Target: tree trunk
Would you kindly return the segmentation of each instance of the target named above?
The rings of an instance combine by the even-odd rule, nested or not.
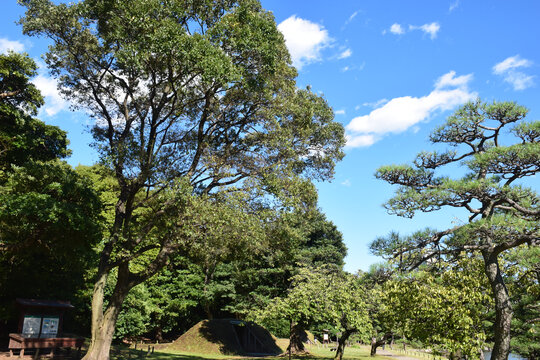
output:
[[[497,258],[498,254],[492,252],[484,251],[483,254],[485,268],[485,272],[489,280],[495,300],[496,317],[494,327],[495,332],[494,345],[492,351],[491,360],[507,360],[510,352],[511,322],[513,315],[513,311],[508,292],[501,273]]]
[[[375,356],[377,347],[378,347],[376,337],[372,337],[371,341],[371,345],[370,356]]]
[[[158,326],[155,331],[155,341],[158,343],[162,343],[164,342],[163,337],[163,331],[161,326]]]
[[[91,340],[90,345],[86,354],[82,360],[109,360],[110,356],[110,350],[116,324],[121,307],[129,291],[129,287],[121,282],[121,276],[120,276],[109,302],[106,310],[103,309],[104,297],[104,290],[108,276],[108,272],[102,272],[95,283],[92,302],[92,309]]]
[[[214,271],[215,267],[206,265],[203,292],[204,296],[203,305],[203,309],[205,313],[208,320],[212,320],[213,319],[213,315],[211,307],[211,301],[207,295],[208,291],[208,287],[213,278]]]
[[[290,333],[290,340],[288,349],[289,353],[301,353],[305,351],[304,345],[302,341],[302,335],[304,331],[303,327],[297,323],[296,324],[291,322]]]
[[[97,329],[92,331],[93,335],[91,341],[88,351],[82,360],[108,360],[110,355],[110,350],[115,328],[117,318],[119,310],[109,307],[105,313],[105,314],[100,322],[92,324],[92,327]]]
[[[213,320],[213,313],[211,309],[209,304],[205,302],[203,305],[204,311],[208,320]]]
[[[342,360],[346,344],[346,342],[350,336],[354,331],[350,329],[346,329],[341,336],[338,341],[338,346],[336,350],[336,354],[334,358],[336,360]]]
[[[377,338],[376,337],[372,337],[371,342],[371,348],[370,355],[375,357],[377,348],[382,345],[385,344],[386,340],[386,334],[381,340],[377,340]]]

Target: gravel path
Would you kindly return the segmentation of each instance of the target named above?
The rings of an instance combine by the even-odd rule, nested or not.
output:
[[[377,355],[381,355],[392,359],[399,360],[419,360],[419,358],[413,357],[408,356],[397,353],[387,349],[383,350],[382,348],[378,348],[376,353]]]

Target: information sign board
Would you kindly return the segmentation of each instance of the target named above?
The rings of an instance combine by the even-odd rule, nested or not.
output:
[[[42,322],[41,333],[41,337],[56,337],[57,333],[58,333],[59,317],[44,317]]]
[[[41,320],[42,320],[41,316],[25,316],[23,321],[23,325],[22,334],[26,336],[33,337],[38,337],[40,333],[41,324]]]

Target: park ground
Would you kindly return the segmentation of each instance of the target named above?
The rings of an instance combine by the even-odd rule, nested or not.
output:
[[[138,359],[159,360],[196,360],[219,359],[255,359],[278,360],[288,360],[288,354],[283,354],[279,356],[263,357],[249,357],[217,355],[177,352],[156,351],[152,354],[148,354],[146,349],[136,351],[132,349],[117,349],[116,353],[111,356],[112,360]],[[369,347],[347,347],[344,355],[344,359],[357,360],[419,360],[416,358],[401,356],[396,353],[394,354],[387,351],[385,356],[380,355],[373,357],[369,356]],[[306,349],[310,354],[298,356],[293,355],[291,359],[298,360],[322,360],[333,359],[335,352],[331,351],[330,347],[326,348],[314,346],[307,346]]]
[[[280,356],[264,357],[246,357],[236,356],[214,355],[194,353],[176,352],[164,350],[156,350],[152,353],[148,351],[148,346],[137,349],[121,347],[114,347],[111,353],[111,360],[197,360],[220,359],[254,359],[277,360],[287,360],[288,356],[285,354]],[[412,360],[429,359],[419,354],[398,352],[396,351],[378,349],[378,355],[374,357],[369,356],[369,348],[365,346],[359,347],[347,347],[344,356],[344,360]],[[297,360],[332,360],[335,354],[330,348],[325,348],[314,346],[309,346],[305,349],[308,350],[309,354],[300,356],[293,355],[292,359]],[[18,356],[10,358],[5,354],[0,354],[0,360],[9,359],[18,359]],[[32,359],[33,355],[26,355],[23,359]],[[66,357],[54,357],[58,359],[69,359]],[[43,356],[42,359],[47,359],[47,356]]]

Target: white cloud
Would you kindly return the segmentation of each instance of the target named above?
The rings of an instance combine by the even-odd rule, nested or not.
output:
[[[516,56],[509,57],[501,62],[494,65],[492,69],[494,74],[499,75],[504,77],[504,81],[508,82],[513,86],[514,90],[523,90],[534,85],[534,77],[516,69],[532,66],[533,62],[527,59],[523,59],[518,55],[514,55]]]
[[[346,134],[346,139],[347,147],[354,147],[352,148],[361,147],[368,147],[372,145],[381,138],[374,135],[354,135]]]
[[[0,54],[5,53],[9,50],[16,52],[20,52],[24,51],[24,44],[18,41],[13,41],[9,40],[6,38],[0,38]]]
[[[327,30],[322,25],[297,17],[294,15],[279,23],[278,28],[283,34],[292,59],[293,65],[300,70],[304,65],[315,62],[321,61],[321,51],[332,42]]]
[[[384,98],[374,102],[366,102],[362,104],[364,106],[374,108],[378,107],[387,103],[389,100],[385,98]],[[360,107],[361,106],[357,106],[357,111]]]
[[[455,71],[450,71],[449,73],[445,74],[438,79],[435,84],[435,89],[441,89],[447,87],[462,87],[466,86],[472,79],[473,75],[469,74],[455,77],[456,73]]]
[[[409,25],[409,29],[412,30],[420,30],[429,35],[431,39],[435,39],[439,30],[440,30],[440,26],[441,25],[436,22],[432,22],[432,23],[419,26]]]
[[[468,89],[468,84],[472,78],[472,74],[455,77],[455,72],[452,71],[440,77],[435,83],[435,88],[427,95],[420,97],[405,96],[392,99],[373,110],[369,114],[353,118],[346,127],[347,133],[347,146],[352,147],[370,146],[387,134],[403,132],[430,118],[435,112],[449,110],[474,98],[478,95]]]
[[[397,23],[392,24],[389,31],[394,34],[400,35],[405,33],[405,31],[401,25]]]
[[[509,57],[501,62],[496,64],[493,68],[494,73],[499,75],[503,74],[509,70],[522,67],[528,67],[532,65],[531,61],[527,59],[523,59],[518,55],[512,56],[514,57]]]
[[[346,66],[341,69],[343,73],[344,72],[345,72],[351,69],[350,68],[349,66]]]
[[[335,115],[345,115],[346,111],[343,109],[339,109],[341,110],[337,110],[333,113],[335,113]]]
[[[350,57],[352,54],[352,50],[348,48],[347,49],[340,53],[338,57],[338,59],[344,59]]]
[[[509,83],[513,86],[514,90],[524,90],[530,87],[534,86],[535,82],[534,81],[534,76],[528,75],[522,72],[516,71],[512,71],[505,76],[504,80]]]
[[[57,82],[56,80],[41,73],[40,70],[40,74],[32,80],[32,81],[41,92],[45,99],[45,104],[42,109],[48,116],[55,116],[58,112],[69,109],[69,103],[61,97],[57,87]]]
[[[348,179],[344,180],[342,183],[341,181],[341,185],[348,187],[352,186],[351,185],[351,181]]]
[[[449,12],[451,12],[457,8],[460,4],[460,1],[459,0],[455,0],[454,2],[450,4],[449,8]]]

